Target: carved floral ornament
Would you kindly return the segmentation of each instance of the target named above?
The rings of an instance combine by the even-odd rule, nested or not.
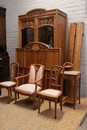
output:
[[[32,26],[33,28],[34,24],[34,21],[32,20],[30,21],[28,21],[22,22],[23,27],[28,27]]]
[[[46,18],[40,19],[38,21],[38,25],[40,26],[44,24],[49,24],[54,25],[54,18],[52,17],[48,18]]]
[[[35,9],[28,12],[27,13],[26,15],[29,17],[35,16],[39,15],[38,16],[45,13],[46,11],[46,9],[41,9],[37,8],[39,9]]]
[[[49,49],[47,48],[51,48],[49,46],[44,44],[45,43],[39,43],[41,42],[36,43],[32,42],[34,43],[29,43],[26,45],[25,45],[24,49],[26,50],[35,51],[33,50],[37,51],[41,51],[44,50],[45,51]]]
[[[45,25],[45,24],[48,25],[46,24],[54,25],[54,18],[52,17],[48,18],[40,19],[38,21],[38,26]],[[33,27],[34,25],[34,21],[32,20],[33,21],[28,21],[22,22],[23,27]]]

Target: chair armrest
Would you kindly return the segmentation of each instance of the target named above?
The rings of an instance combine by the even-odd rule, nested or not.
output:
[[[19,84],[19,80],[21,80],[29,76],[29,72],[28,74],[16,77],[15,79],[17,83],[16,88]]]
[[[40,77],[40,78],[34,81],[35,84],[43,78],[43,76]]]
[[[39,82],[43,77],[43,75],[38,79],[33,82],[36,84],[35,87],[35,93],[37,89],[37,82]]]

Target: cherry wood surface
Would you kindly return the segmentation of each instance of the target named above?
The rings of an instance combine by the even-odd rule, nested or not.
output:
[[[70,94],[70,92],[68,93],[67,94],[63,99],[64,102],[68,102],[73,103],[73,107],[75,110],[75,105],[77,100],[79,100],[79,105],[80,103],[80,86],[81,82],[80,84],[81,80],[81,72],[76,70],[73,70],[69,71],[64,71],[64,79],[66,79],[69,85],[70,80],[71,82],[72,80],[72,90]],[[69,91],[71,86],[68,85],[68,89],[67,91]]]
[[[50,37],[50,39],[52,43],[52,48],[61,48],[61,63],[62,65],[65,61],[66,53],[66,26],[67,18],[67,14],[58,9],[48,10],[40,8],[36,9],[34,9],[27,12],[26,14],[18,16],[18,48],[22,48],[24,47],[23,44],[25,45],[32,42],[43,42],[46,44],[49,45],[48,40],[46,43],[44,41],[48,38],[48,34],[47,36],[45,35],[49,32],[46,32],[46,29],[51,29],[50,33],[52,33],[52,37]],[[27,29],[26,31],[28,31],[27,35],[29,36],[24,37],[25,41],[25,43],[23,43],[23,35],[22,31],[24,30]],[[42,32],[39,30],[42,29]],[[28,43],[27,41],[28,39]],[[21,62],[23,62],[22,60]],[[40,41],[41,40],[43,41]],[[23,53],[22,54],[23,56]],[[40,54],[41,56],[41,53]]]

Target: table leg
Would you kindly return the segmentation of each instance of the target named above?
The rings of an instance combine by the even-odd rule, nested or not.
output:
[[[40,113],[40,95],[38,95],[38,113]]]
[[[80,103],[80,88],[81,78],[79,78],[79,105]],[[81,77],[81,76],[80,75],[80,77]]]
[[[74,102],[74,107],[73,107],[75,110],[75,102],[76,94],[75,90],[76,86],[76,79],[75,77],[74,84],[74,99],[73,104]]]

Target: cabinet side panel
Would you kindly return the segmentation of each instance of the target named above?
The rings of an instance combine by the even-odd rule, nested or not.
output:
[[[66,55],[66,17],[65,16],[61,16],[59,13],[58,18],[58,23],[57,24],[58,30],[56,34],[56,45],[55,46],[59,48],[61,48],[61,63],[62,65],[65,61]]]

